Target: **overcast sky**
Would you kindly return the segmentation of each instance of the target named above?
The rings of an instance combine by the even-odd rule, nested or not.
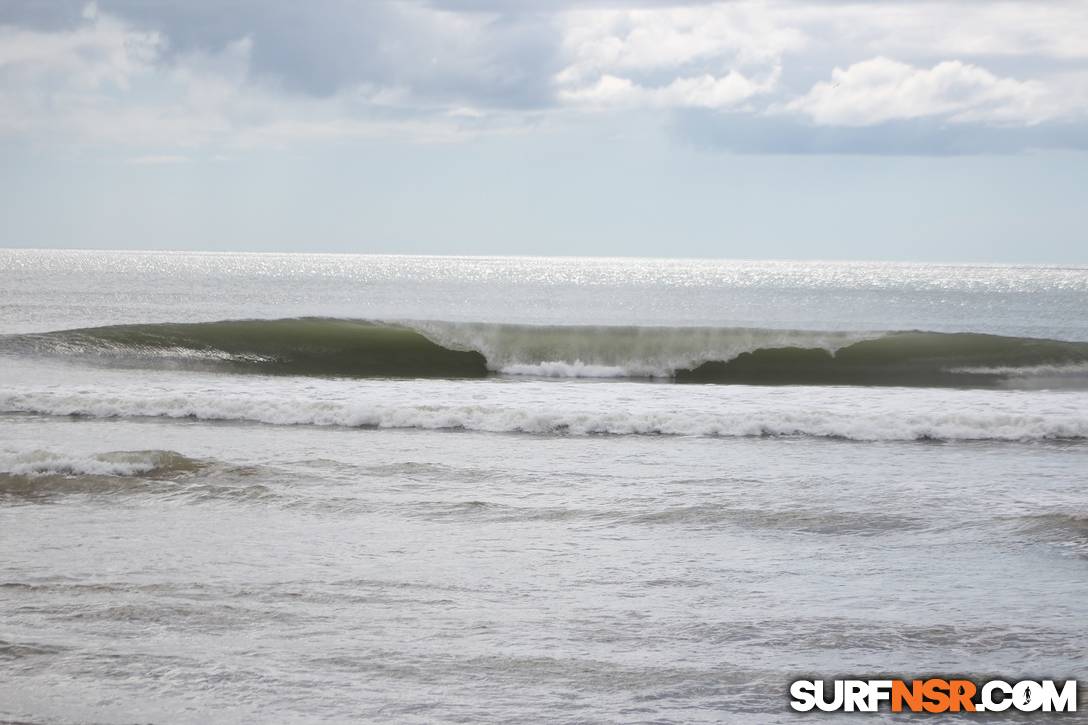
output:
[[[378,0],[99,0],[2,0],[0,15],[0,246],[271,250],[492,254],[563,254],[1088,263],[1088,2],[722,2],[452,0],[384,3]]]

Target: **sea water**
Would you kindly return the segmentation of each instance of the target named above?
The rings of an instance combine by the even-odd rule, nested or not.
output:
[[[0,250],[0,718],[38,722],[660,721],[794,722],[786,694],[792,679],[953,674],[982,678],[1083,678],[1088,662],[1088,268],[624,259],[469,258]]]

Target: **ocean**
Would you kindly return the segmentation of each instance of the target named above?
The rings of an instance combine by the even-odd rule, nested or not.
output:
[[[974,679],[1085,678],[1088,664],[1088,268],[821,262],[0,250],[0,720],[49,723],[358,722],[798,722],[789,705],[789,682],[803,677],[963,675]],[[855,722],[858,715],[816,715],[817,720]]]

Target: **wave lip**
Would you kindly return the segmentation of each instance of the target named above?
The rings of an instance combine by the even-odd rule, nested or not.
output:
[[[598,326],[544,326],[474,323],[412,322],[406,323],[445,347],[478,351],[485,357],[489,370],[509,375],[524,375],[541,377],[674,378],[678,372],[711,361],[730,361],[742,355],[765,349],[786,348],[816,349],[830,355],[854,343],[883,336],[882,332],[819,331],[752,328]]]
[[[722,383],[784,385],[867,385],[931,387],[1057,387],[1088,388],[1088,343],[967,333],[784,330],[748,328],[543,326],[437,322],[387,322],[318,318],[126,325],[0,337],[0,352],[18,355],[45,355],[104,363],[112,366],[173,367],[326,377],[387,378],[479,378],[494,375],[558,378],[656,378],[688,383]]]

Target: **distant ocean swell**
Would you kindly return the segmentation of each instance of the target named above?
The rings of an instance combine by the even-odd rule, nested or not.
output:
[[[752,328],[546,326],[435,322],[392,323],[324,318],[123,325],[0,337],[0,353],[58,356],[142,367],[188,367],[236,372],[344,377],[475,378],[498,374],[542,377],[664,379],[680,382],[829,385],[1014,386],[1036,379],[1061,387],[1088,387],[1088,343],[967,333],[784,330]]]

